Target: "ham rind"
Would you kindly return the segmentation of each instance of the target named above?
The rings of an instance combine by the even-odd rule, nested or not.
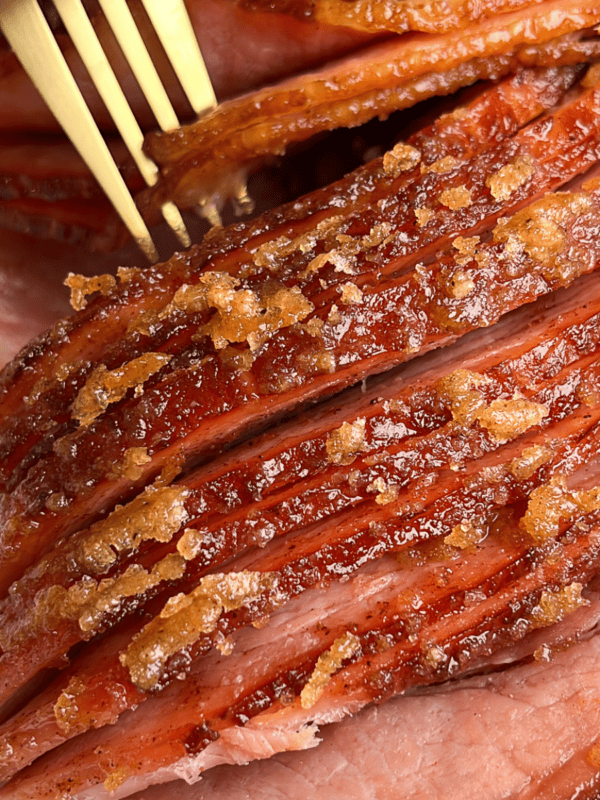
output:
[[[528,127],[507,143],[448,173],[429,170],[420,180],[433,207],[416,209],[435,216],[436,224],[405,222],[406,210],[403,204],[382,210],[401,222],[400,231],[378,214],[365,221],[364,213],[340,230],[337,219],[324,218],[323,241],[313,242],[314,232],[263,240],[255,252],[249,277],[233,278],[242,254],[229,253],[200,276],[198,284],[132,324],[149,352],[129,362],[130,376],[106,414],[102,402],[97,411],[83,410],[79,429],[35,449],[31,460],[18,450],[28,473],[5,503],[3,518],[10,521],[5,535],[4,590],[35,554],[46,551],[54,539],[86,525],[164,470],[178,472],[182,459],[190,461],[288,410],[452,340],[471,329],[495,322],[501,314],[595,267],[595,240],[587,244],[594,226],[594,194],[552,195],[495,227],[491,243],[482,243],[465,269],[457,269],[456,255],[445,256],[427,271],[405,272],[418,255],[434,257],[433,247],[452,240],[457,231],[474,233],[493,222],[502,211],[513,210],[594,164],[597,156],[597,88],[592,88],[545,120]],[[523,240],[523,251],[512,253],[513,236],[541,214],[573,228],[586,242],[570,241],[563,257]],[[146,447],[151,456],[135,480],[109,477],[130,447]],[[170,334],[189,346],[171,357],[162,337]],[[395,272],[400,276],[372,286],[371,273],[378,264],[383,279]],[[250,316],[236,316],[235,305],[252,297]],[[176,279],[169,275],[155,291],[164,298]],[[505,275],[509,260],[513,297],[506,303]],[[144,384],[143,397],[120,400],[130,389]],[[306,267],[300,273],[292,255],[299,249]],[[272,260],[283,247],[284,261],[273,273]],[[504,169],[525,176],[507,184]],[[407,201],[414,208],[416,186],[407,187]],[[263,314],[271,314],[273,328],[264,332]],[[175,260],[174,270],[185,269],[188,260]],[[307,255],[304,236],[308,235],[313,255]],[[222,307],[212,318],[206,306]],[[74,456],[86,466],[73,467]],[[502,201],[508,184],[510,201]],[[575,252],[581,251],[581,261],[572,260]],[[119,304],[128,295],[117,291]],[[559,234],[558,248],[567,246]],[[471,199],[454,203],[466,193]],[[195,341],[196,332],[208,334]],[[182,416],[181,409],[195,410]]]
[[[171,133],[150,133],[147,139],[148,152],[161,168],[161,179],[155,188],[141,194],[139,200],[142,208],[162,202],[168,197],[181,207],[205,206],[208,214],[230,196],[238,194],[249,166],[266,156],[280,154],[288,146],[323,131],[362,124],[377,115],[382,117],[430,96],[448,94],[482,79],[498,77],[522,65],[560,63],[561,43],[550,44],[556,51],[545,61],[544,45],[562,36],[590,27],[600,19],[600,9],[593,0],[582,0],[575,6],[562,0],[552,0],[523,11],[514,12],[474,25],[458,38],[454,33],[432,36],[416,34],[373,45],[341,63],[220,105],[197,122]]]
[[[113,595],[104,615],[96,612],[93,626],[80,627],[86,606],[70,608],[59,587],[73,591],[85,575],[110,573],[113,579],[134,563],[149,571],[168,555],[180,561],[186,538],[195,529],[204,538],[199,552],[187,563],[180,587],[193,586],[209,568],[214,571],[229,558],[257,544],[264,548],[271,539],[334,517],[339,539],[345,531],[338,515],[349,506],[364,517],[366,507],[380,511],[383,504],[393,510],[405,502],[396,496],[412,485],[416,474],[421,481],[434,470],[464,467],[470,460],[499,447],[501,443],[483,429],[455,430],[447,407],[434,385],[445,376],[447,365],[444,358],[436,371],[429,368],[426,378],[402,377],[381,387],[386,396],[375,405],[347,398],[332,419],[332,403],[302,425],[292,424],[265,438],[260,446],[247,447],[173,485],[169,503],[190,492],[183,500],[186,521],[159,542],[140,541],[140,551],[133,541],[121,546],[116,572],[112,556],[106,561],[86,543],[86,538],[112,535],[101,526],[77,533],[68,544],[55,550],[16,582],[1,608],[3,626],[0,641],[6,654],[0,658],[2,697],[42,667],[50,665],[75,643],[116,622],[126,609],[131,610],[174,579],[171,571],[134,598],[123,596],[123,610],[119,610],[119,598]],[[593,425],[594,414],[581,407],[581,389],[598,381],[595,351],[598,345],[600,306],[592,301],[581,306],[579,289],[549,332],[545,321],[537,324],[541,339],[537,339],[529,311],[526,316],[528,345],[516,344],[519,329],[518,316],[505,321],[511,336],[492,354],[481,355],[481,339],[462,352],[461,368],[485,377],[487,384],[482,399],[512,398],[516,391],[533,403],[542,404],[548,413],[539,423],[543,429],[575,412],[575,418],[563,434],[566,439]],[[343,423],[352,424],[358,419],[365,422],[361,449],[352,455],[349,466],[332,462],[327,443]],[[138,503],[132,502],[130,515],[119,514],[119,527],[135,530]],[[376,499],[387,486],[393,487],[393,494]],[[445,480],[444,491],[449,493],[452,480]],[[545,386],[551,376],[557,388]],[[382,525],[386,516],[380,512],[376,517]],[[146,514],[153,506],[149,496]],[[166,517],[157,518],[164,526]]]
[[[469,24],[510,11],[538,5],[530,0],[484,0],[475,5],[465,0],[431,0],[425,3],[414,0],[391,0],[383,4],[375,0],[238,0],[238,4],[244,8],[288,14],[300,19],[308,19],[332,25],[345,26],[359,30],[374,32],[393,31],[400,33],[413,30],[431,33],[437,33],[466,28]]]

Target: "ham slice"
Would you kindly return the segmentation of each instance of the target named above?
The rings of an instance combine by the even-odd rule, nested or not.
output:
[[[289,14],[299,19],[308,19],[333,25],[346,26],[359,30],[376,32],[393,31],[400,33],[413,30],[434,33],[465,28],[471,24],[505,12],[528,8],[531,4],[530,0],[484,0],[475,6],[462,0],[420,2],[413,0],[393,0],[384,4],[373,0],[238,0],[240,7]]]
[[[353,127],[377,116],[384,117],[396,110],[414,105],[417,100],[450,93],[484,78],[496,78],[522,65],[560,63],[564,52],[568,64],[578,47],[570,35],[596,23],[600,10],[592,0],[582,0],[576,7],[561,0],[553,0],[524,11],[511,13],[474,25],[467,35],[444,34],[437,36],[413,35],[375,44],[338,64],[334,64],[319,71],[222,104],[196,122],[171,133],[152,132],[147,139],[148,152],[161,168],[161,179],[156,187],[141,194],[139,200],[143,208],[153,207],[169,196],[179,207],[192,207],[200,203],[210,219],[228,195],[244,197],[244,179],[249,167],[259,159],[280,153],[293,142],[305,141],[311,135],[342,126]]]

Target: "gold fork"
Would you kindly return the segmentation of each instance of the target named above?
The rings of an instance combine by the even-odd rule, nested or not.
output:
[[[135,240],[151,262],[158,260],[156,248],[145,223],[91,114],[36,0],[0,0],[0,29],[50,109],[96,178]],[[158,181],[158,167],[142,152],[143,135],[80,0],[53,0],[68,33],[147,185],[152,186]],[[216,105],[216,98],[183,0],[141,0],[194,112],[198,114]],[[98,0],[103,12],[161,128],[166,130],[178,127],[179,122],[125,0]],[[163,216],[183,246],[189,247],[190,239],[179,210],[170,200],[161,207]]]

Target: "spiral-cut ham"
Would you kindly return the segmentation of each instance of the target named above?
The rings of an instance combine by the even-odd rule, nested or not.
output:
[[[19,438],[9,433],[8,445],[18,456],[16,471],[6,456],[6,485],[12,490],[1,511],[5,524],[2,560],[3,590],[57,538],[90,523],[163,472],[163,479],[268,419],[375,372],[382,371],[478,327],[492,324],[501,314],[595,267],[595,193],[554,194],[523,209],[523,204],[585,170],[596,160],[600,144],[597,108],[599,90],[594,85],[546,119],[535,122],[504,143],[464,163],[451,160],[421,173],[415,148],[398,146],[387,165],[373,164],[382,176],[376,191],[362,183],[373,204],[359,214],[351,205],[349,217],[328,210],[264,234],[256,224],[245,229],[255,235],[243,247],[213,259],[206,270],[201,248],[144,277],[125,271],[118,288],[110,277],[82,287],[107,293],[106,299],[88,307],[67,328],[85,324],[84,348],[93,336],[98,349],[128,322],[135,346],[115,345],[129,360],[116,365],[96,362],[78,391],[70,406],[59,406],[62,392],[74,388],[58,359],[52,361],[53,376],[32,387],[31,406],[41,393],[45,437],[30,445],[28,425]],[[30,355],[24,354],[8,372],[17,376],[2,404],[22,406],[24,393],[19,376]],[[78,340],[59,328],[54,335],[63,358],[83,360]],[[535,229],[546,216],[557,231],[544,246],[535,236]],[[450,250],[426,271],[416,263],[445,245]],[[127,468],[128,450],[142,447],[146,456],[131,473]],[[495,225],[490,243],[474,240],[504,212],[514,216]],[[107,309],[123,306],[125,321],[117,315],[105,325]],[[48,425],[48,412],[59,401],[55,424]],[[375,202],[402,185],[390,202]],[[404,178],[405,165],[415,180]]]
[[[537,652],[545,629],[558,646],[589,629],[600,561],[600,398],[600,297],[596,287],[600,253],[600,92],[597,68],[565,66],[524,72],[488,90],[336,185],[254,220],[212,233],[202,245],[146,272],[123,268],[116,277],[69,278],[77,313],[21,353],[3,373],[0,386],[2,501],[0,688],[8,709],[0,736],[0,798],[117,798],[180,777],[195,782],[207,768],[314,746],[317,725],[339,720],[367,705]],[[42,689],[27,683],[46,667],[58,668]]]
[[[488,355],[481,355],[481,338],[462,347],[460,372],[447,378],[445,359],[439,358],[418,379],[403,377],[381,387],[388,397],[372,408],[360,393],[349,396],[334,421],[324,408],[320,419],[293,424],[172,486],[174,493],[191,492],[185,498],[188,521],[166,543],[140,542],[138,553],[131,543],[110,583],[84,598],[85,578],[78,583],[73,580],[78,558],[100,556],[111,539],[111,528],[101,526],[74,539],[71,547],[59,549],[18,585],[3,610],[5,649],[22,659],[3,659],[6,672],[24,677],[40,656],[56,658],[74,644],[163,592],[149,607],[160,610],[167,581],[170,592],[193,590],[208,570],[216,570],[237,552],[236,569],[270,574],[276,589],[266,586],[251,615],[237,613],[217,630],[219,642],[241,626],[308,590],[400,551],[446,537],[447,552],[473,549],[486,535],[463,523],[466,514],[479,517],[518,501],[532,476],[549,482],[558,467],[562,475],[577,468],[596,449],[599,415],[582,401],[586,388],[596,384],[599,307],[579,305],[587,283],[564,299],[549,331],[547,302],[539,308],[536,327],[531,325],[531,312],[509,319],[495,332],[505,331],[506,339]],[[210,644],[210,638],[201,638],[151,679],[142,669],[133,682],[117,655],[139,625],[116,630],[113,639],[79,657],[57,682],[3,728],[0,749],[12,753],[3,770],[12,769],[92,724],[95,728],[113,721],[123,710],[146,699],[140,690],[182,675]],[[144,586],[144,575],[170,558],[188,562],[182,577]],[[459,407],[475,400],[482,405],[478,424],[471,428]],[[78,686],[76,708],[68,711],[68,725],[58,715],[71,686]],[[133,532],[135,504],[117,518],[122,530]],[[522,543],[507,555],[509,565],[525,556]],[[353,427],[362,429],[360,446],[350,438]],[[531,341],[526,349],[519,340],[525,325]],[[220,499],[223,485],[228,487],[227,509]],[[252,487],[260,487],[260,499],[252,501]],[[273,476],[273,464],[283,465]],[[71,574],[59,572],[70,564]],[[420,485],[418,505],[413,499]]]

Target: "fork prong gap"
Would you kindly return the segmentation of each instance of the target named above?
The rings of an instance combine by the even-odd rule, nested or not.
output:
[[[150,56],[133,17],[125,0],[99,0],[101,7],[123,53],[139,85],[147,100],[159,126],[164,130],[174,129],[179,126],[179,121]]]
[[[194,112],[198,115],[216,106],[217,100],[200,49],[199,45],[183,0],[141,0]]]

